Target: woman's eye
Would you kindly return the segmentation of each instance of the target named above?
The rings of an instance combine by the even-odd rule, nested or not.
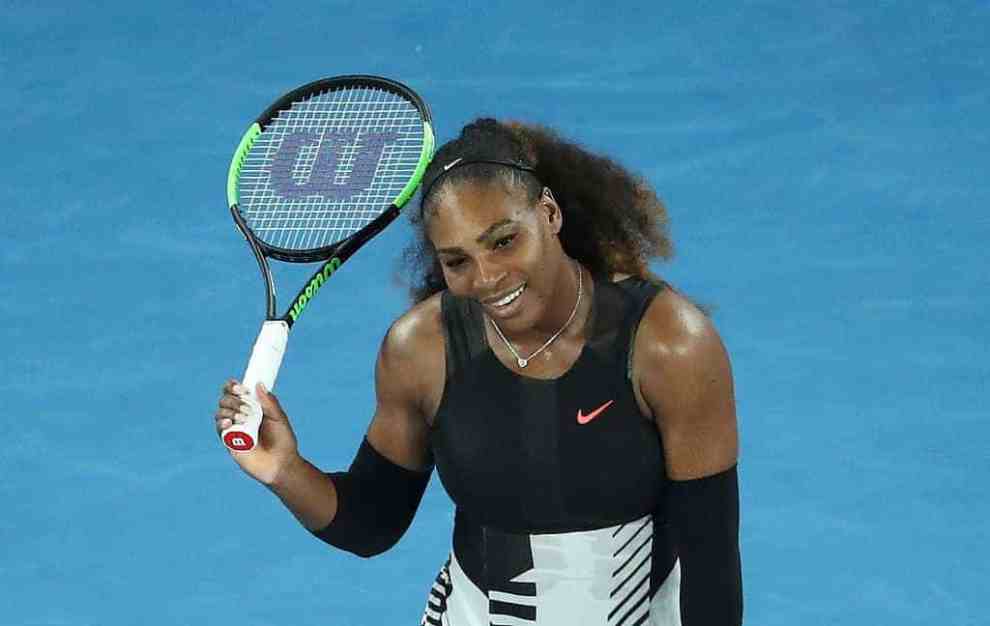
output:
[[[443,261],[444,266],[450,269],[455,269],[459,267],[463,264],[464,260],[460,258],[456,258],[452,259],[448,259]]]
[[[515,238],[515,234],[509,235],[500,238],[495,241],[495,248],[503,248],[509,245],[513,242]]]

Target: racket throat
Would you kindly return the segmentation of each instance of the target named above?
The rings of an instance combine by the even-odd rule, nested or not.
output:
[[[289,308],[285,317],[285,321],[290,325],[295,323],[306,307],[319,290],[326,282],[333,275],[343,262],[339,257],[334,257],[328,261],[316,272],[313,275],[304,287],[300,290],[292,304]]]

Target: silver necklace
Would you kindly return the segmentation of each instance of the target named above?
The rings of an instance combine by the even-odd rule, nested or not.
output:
[[[528,364],[530,360],[552,344],[570,324],[573,320],[577,313],[582,296],[582,271],[580,266],[575,262],[578,274],[577,297],[575,305],[570,315],[561,328],[550,337],[542,346],[525,358],[521,357],[504,335],[494,320],[489,318],[496,332],[511,353],[516,358],[519,368],[525,368]]]

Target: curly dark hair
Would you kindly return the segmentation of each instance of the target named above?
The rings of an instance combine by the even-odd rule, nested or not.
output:
[[[428,191],[420,201],[419,211],[413,211],[412,223],[418,236],[404,251],[402,262],[408,272],[412,301],[419,302],[446,288],[440,264],[426,233],[426,223],[446,189],[458,181],[497,182],[513,187],[521,187],[534,203],[544,185],[551,189],[564,215],[564,225],[559,236],[565,253],[579,261],[595,275],[609,277],[615,273],[653,278],[646,263],[652,258],[669,259],[673,253],[665,207],[649,183],[609,158],[590,152],[543,126],[481,118],[465,126],[458,137],[440,148],[424,174],[423,189]],[[455,168],[446,173],[444,168],[458,159],[509,161],[531,169],[532,173],[504,165],[477,163]]]

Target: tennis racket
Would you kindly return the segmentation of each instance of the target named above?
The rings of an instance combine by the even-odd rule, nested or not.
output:
[[[232,450],[245,451],[255,448],[263,414],[254,389],[258,381],[273,389],[291,329],[318,292],[348,258],[395,219],[416,190],[435,149],[430,113],[424,101],[408,87],[383,77],[354,75],[321,79],[295,89],[278,99],[249,127],[240,142],[230,165],[227,187],[228,202],[233,219],[257,259],[266,289],[266,317],[255,343],[241,384],[247,388],[248,419],[221,432],[222,441]],[[275,286],[268,259],[291,263],[321,263],[281,316],[277,316]]]

